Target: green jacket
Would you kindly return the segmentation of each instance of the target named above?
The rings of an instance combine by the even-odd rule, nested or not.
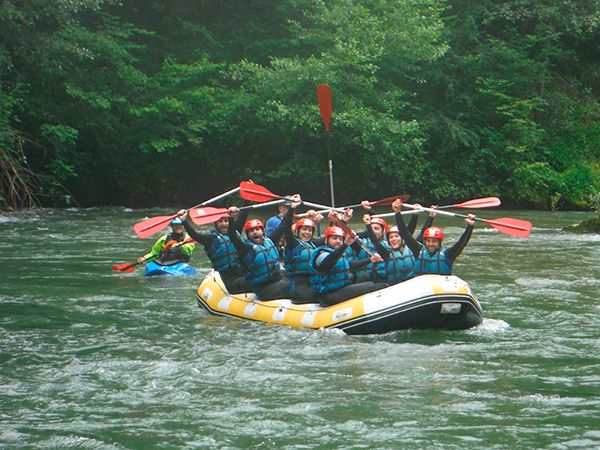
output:
[[[155,259],[161,255],[163,248],[167,241],[169,234],[165,234],[158,239],[152,247],[150,252],[144,255],[144,259],[148,260]],[[181,254],[190,257],[195,249],[195,243],[187,243],[185,244],[174,244],[181,249],[180,250]],[[183,242],[190,239],[186,232],[184,234]]]

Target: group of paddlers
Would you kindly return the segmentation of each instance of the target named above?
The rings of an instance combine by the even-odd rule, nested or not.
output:
[[[227,216],[219,218],[210,232],[199,232],[193,227],[186,210],[181,210],[171,224],[172,231],[158,240],[150,252],[139,260],[155,256],[165,264],[189,260],[194,248],[193,240],[201,244],[230,294],[254,292],[260,300],[291,299],[293,303],[319,303],[325,307],[424,274],[451,275],[453,262],[467,244],[473,230],[475,216],[470,214],[465,219],[467,227],[456,243],[448,248],[443,246],[444,232],[431,224],[436,213],[431,211],[418,237],[412,237],[417,223],[417,214],[412,215],[409,225],[405,223],[401,214],[402,200],[397,198],[392,204],[397,226],[389,226],[383,218],[373,217],[367,212],[362,218],[367,230],[357,234],[347,226],[353,212],[350,208],[343,213],[331,211],[327,217],[328,226],[322,236],[316,236],[323,215],[311,209],[298,220],[295,209],[303,203],[300,195],[295,194],[285,203],[279,204],[279,214],[267,221],[266,226],[258,219],[248,219],[248,212],[232,206],[228,208]],[[368,210],[369,201],[362,201],[361,206]]]

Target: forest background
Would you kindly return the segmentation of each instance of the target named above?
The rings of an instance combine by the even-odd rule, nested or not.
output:
[[[329,196],[328,159],[333,159],[337,202],[346,203],[409,192],[419,203],[455,201],[497,194],[507,206],[546,209],[599,209],[600,194],[600,3],[596,0],[161,0],[2,0],[0,6],[0,207],[121,205],[135,207],[167,205],[189,206],[233,187],[241,180],[251,179],[281,194],[299,192],[310,201],[327,201]],[[316,85],[327,82],[333,89],[333,116],[330,133],[326,135],[317,104]]]

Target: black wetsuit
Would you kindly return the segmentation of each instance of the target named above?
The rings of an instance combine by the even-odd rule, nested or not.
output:
[[[289,298],[289,287],[290,283],[289,278],[283,277],[280,272],[276,277],[270,281],[266,283],[252,285],[252,289],[260,300],[267,300],[284,299]],[[254,250],[250,244],[242,241],[238,233],[236,233],[232,228],[228,228],[228,235],[237,251],[239,256],[240,261],[244,261],[249,253],[254,252]],[[237,221],[242,224],[247,216],[247,211],[241,211]],[[246,270],[245,266],[242,262],[242,268]]]
[[[386,284],[372,281],[363,281],[365,282],[352,283],[334,291],[323,293],[318,296],[319,303],[323,306],[330,306],[355,297],[386,287]],[[320,263],[315,266],[315,269],[320,272],[326,272],[332,269],[340,258],[343,258],[348,247],[344,242],[340,247],[333,252],[327,255]],[[370,263],[370,259],[357,260],[349,261],[350,270],[353,271],[363,268]]]
[[[418,259],[421,251],[425,246],[412,236],[409,232],[404,222],[401,214],[396,213],[396,220],[399,232],[405,243],[411,250],[415,256],[416,261]],[[447,259],[451,266],[456,258],[460,255],[470,238],[474,227],[473,225],[467,224],[467,227],[457,242],[450,248],[445,250],[446,259]]]
[[[221,278],[227,289],[230,294],[238,294],[252,291],[252,287],[246,280],[240,263],[239,267],[233,267],[226,270],[218,270]],[[195,230],[189,220],[189,215],[184,223],[184,227],[191,238],[200,243],[203,247],[205,252],[208,254],[208,250],[215,242],[218,238],[212,233],[205,233]],[[241,226],[238,222],[232,225],[237,231],[241,231]],[[233,221],[230,219],[230,226]]]

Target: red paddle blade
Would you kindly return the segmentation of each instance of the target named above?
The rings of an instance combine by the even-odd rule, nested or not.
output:
[[[471,200],[456,204],[451,205],[451,207],[460,208],[474,208],[472,209],[480,208],[484,208],[495,207],[500,206],[501,202],[498,197],[487,197],[485,198],[480,198]]]
[[[331,87],[327,84],[324,83],[317,86],[317,94],[320,113],[324,123],[326,132],[329,132],[330,125],[330,121],[332,116],[332,94]]]
[[[499,218],[494,220],[482,219],[482,220],[495,228],[502,233],[512,236],[523,238],[527,238],[531,232],[532,224],[528,221],[511,218]]]
[[[205,207],[203,208],[199,208],[193,209],[189,211],[189,215],[192,221],[197,225],[204,225],[215,222],[221,218],[228,216],[228,209],[222,208]]]
[[[284,198],[280,196],[273,193],[267,189],[260,185],[250,182],[240,182],[240,195],[243,199],[251,201],[259,202],[263,202],[271,200]]]
[[[144,238],[149,237],[159,232],[164,229],[173,218],[177,217],[177,215],[170,216],[158,216],[143,220],[135,224],[133,228],[135,232],[139,238]]]
[[[130,264],[125,263],[121,264],[113,265],[112,270],[114,271],[129,272],[133,272],[135,269],[135,264]]]
[[[404,202],[405,202],[411,197],[410,194],[403,194],[395,196],[389,197],[372,202],[370,202],[370,205],[391,205],[395,200],[399,198]]]

